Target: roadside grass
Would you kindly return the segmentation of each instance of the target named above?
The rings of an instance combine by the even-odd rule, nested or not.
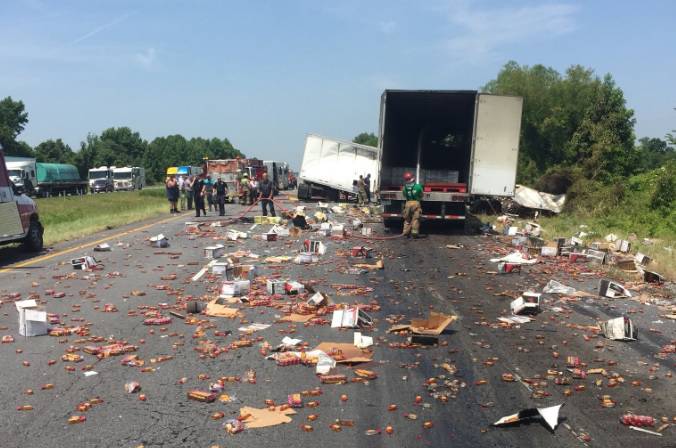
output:
[[[168,214],[168,203],[165,196],[164,188],[149,188],[140,191],[91,194],[83,196],[54,197],[41,199],[37,199],[40,218],[45,230],[44,236],[45,244],[49,245],[89,235],[99,231],[158,216],[164,214]]]

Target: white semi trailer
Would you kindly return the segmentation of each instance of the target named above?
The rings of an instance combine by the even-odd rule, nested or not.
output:
[[[332,200],[338,200],[341,196],[349,197],[357,194],[356,183],[360,175],[364,176],[371,175],[371,186],[377,185],[379,176],[379,148],[310,134],[306,138],[304,154],[299,176],[298,197],[304,199],[318,198]]]

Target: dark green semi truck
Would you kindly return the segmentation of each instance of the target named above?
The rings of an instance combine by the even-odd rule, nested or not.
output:
[[[36,162],[34,158],[7,157],[7,167],[10,178],[15,185],[30,195],[40,196],[44,197],[61,194],[79,194],[86,193],[87,181],[81,179],[78,171],[75,166],[68,164]]]

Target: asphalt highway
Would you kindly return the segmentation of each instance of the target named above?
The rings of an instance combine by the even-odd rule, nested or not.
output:
[[[1,390],[0,447],[208,447],[212,446],[431,447],[580,447],[676,447],[674,426],[665,428],[661,437],[630,430],[618,418],[629,411],[675,422],[674,354],[658,355],[664,346],[675,341],[674,321],[661,317],[674,298],[669,286],[636,292],[646,300],[543,295],[542,314],[520,327],[500,325],[496,318],[508,315],[511,296],[528,290],[539,291],[551,278],[593,294],[602,274],[597,266],[552,260],[524,268],[520,274],[497,275],[489,259],[509,252],[508,241],[498,236],[466,235],[459,229],[432,233],[420,240],[397,239],[372,241],[322,238],[328,249],[316,264],[264,263],[265,257],[297,254],[309,233],[268,242],[256,239],[223,241],[227,229],[250,230],[250,221],[219,227],[208,227],[219,218],[212,213],[198,220],[187,214],[105,232],[81,241],[65,243],[36,258],[23,257],[16,248],[0,248],[0,335],[14,336],[14,342],[0,344]],[[218,242],[225,244],[227,253],[246,249],[260,257],[243,259],[258,266],[259,277],[277,276],[311,284],[337,303],[377,303],[381,309],[370,312],[376,324],[362,333],[374,337],[373,361],[349,367],[340,364],[334,371],[353,379],[355,368],[373,370],[378,379],[339,385],[321,384],[312,367],[297,365],[280,367],[259,352],[263,341],[276,347],[284,336],[303,339],[311,349],[323,341],[352,343],[354,330],[281,322],[282,308],[241,305],[242,319],[198,316],[209,323],[200,335],[197,326],[175,317],[165,326],[142,325],[148,310],[183,312],[186,301],[214,298],[218,282],[208,275],[195,282],[190,278],[207,263],[202,248]],[[264,408],[266,399],[285,404],[288,395],[321,386],[321,396],[304,398],[305,407],[297,409],[291,423],[229,434],[222,428],[227,419],[239,416],[241,406]],[[88,326],[90,335],[20,337],[14,301],[35,297],[66,326]],[[459,316],[440,337],[438,346],[400,348],[406,337],[385,331],[394,323],[427,316],[432,311]],[[629,315],[641,332],[638,342],[622,342],[605,339],[589,329],[597,320]],[[492,427],[492,422],[522,409],[563,404],[557,429],[552,430],[538,419],[507,427]],[[121,365],[122,355],[100,359],[81,350],[85,345],[100,345],[119,339],[139,347],[135,353],[146,362],[142,368]],[[244,334],[237,329],[248,321],[272,325],[251,335],[253,346],[229,350],[214,358],[203,357],[194,349],[207,339],[225,347]],[[350,273],[349,247],[366,244],[383,257],[384,269],[360,274]],[[220,376],[242,376],[242,381],[224,385],[230,402],[204,403],[187,399],[189,389],[205,390]],[[566,372],[566,357],[578,356],[586,369],[603,368],[607,375],[594,374],[566,385],[556,385],[551,371]],[[72,270],[69,259],[86,254],[95,255],[102,269],[90,272]],[[169,238],[169,248],[150,248],[146,239],[161,232]],[[201,234],[185,233],[185,221],[204,221]],[[369,288],[358,295],[342,295],[335,285]],[[146,400],[125,391],[125,383],[137,381]],[[105,240],[113,247],[111,252],[93,252],[91,243]],[[103,402],[82,413],[75,408],[96,396]],[[387,235],[375,216],[369,225],[376,235]],[[83,362],[62,361],[67,350],[83,356]],[[336,431],[329,426],[338,419],[353,421]],[[255,385],[243,380],[251,368],[257,373]],[[87,416],[84,423],[68,424],[69,416]],[[616,404],[613,408],[601,406],[604,394]],[[230,205],[227,215],[236,216],[243,208]],[[259,235],[271,226],[259,225],[250,232]],[[219,410],[226,415],[221,420],[211,418]],[[348,223],[352,219],[336,215],[335,220]],[[319,401],[319,407],[308,408],[309,400]],[[429,384],[449,399],[442,401]],[[157,363],[162,354],[172,358]],[[98,373],[87,377],[85,368]],[[28,404],[33,410],[16,410]],[[106,312],[110,303],[117,311]]]

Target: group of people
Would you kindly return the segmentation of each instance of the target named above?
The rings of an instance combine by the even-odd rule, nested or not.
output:
[[[229,189],[221,176],[214,182],[208,175],[202,174],[197,176],[177,176],[171,175],[166,178],[165,185],[167,198],[170,204],[170,214],[179,213],[186,210],[192,210],[194,205],[197,217],[207,214],[207,205],[210,212],[218,207],[219,216],[225,216],[225,204]],[[272,217],[276,216],[273,199],[276,192],[273,182],[268,179],[267,173],[263,173],[261,181],[249,180],[248,174],[244,173],[239,180],[240,196],[240,205],[252,205],[255,195],[261,204],[263,216],[268,216],[268,208]]]
[[[170,213],[178,213],[182,211],[193,209],[193,204],[196,212],[196,217],[205,216],[207,212],[206,207],[208,206],[210,212],[215,211],[218,206],[219,216],[225,216],[225,203],[228,192],[227,186],[221,177],[214,181],[204,174],[196,176],[181,176],[177,177],[173,175],[168,176],[165,183],[167,198],[170,204]]]

